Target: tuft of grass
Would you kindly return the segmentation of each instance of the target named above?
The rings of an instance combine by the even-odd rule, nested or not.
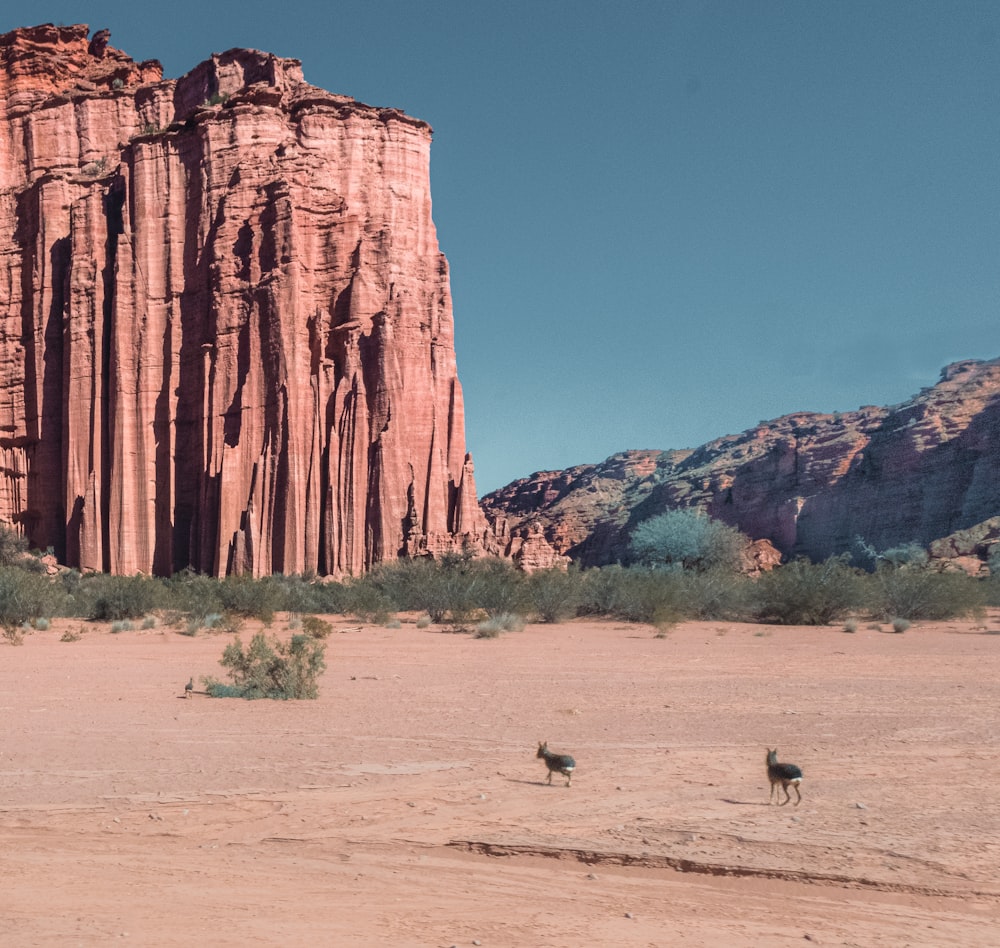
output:
[[[432,621],[430,616],[425,614],[418,617],[415,624],[417,629],[426,629],[431,625]]]
[[[846,633],[856,633],[858,629],[858,622],[853,619],[849,619],[844,622],[843,631]]]
[[[396,629],[401,628],[402,624],[398,618],[394,617],[388,620],[385,624],[384,627],[388,629]]]
[[[300,615],[294,613],[289,615],[287,625],[288,629],[295,631],[302,629],[303,621]]]
[[[158,624],[158,619],[154,616],[146,616],[143,620],[141,628],[145,630],[156,628]]]
[[[110,631],[115,634],[123,632],[131,631],[135,628],[133,624],[130,620],[124,619],[112,621]]]
[[[524,627],[524,620],[518,615],[510,613],[502,613],[477,623],[473,634],[475,638],[497,638],[502,632],[521,632]]]
[[[891,626],[894,633],[902,634],[910,628],[911,624],[909,620],[901,617],[892,618]]]
[[[74,642],[79,641],[82,637],[82,632],[78,630],[77,631],[71,630],[66,630],[60,638],[60,642]]]
[[[50,622],[48,618],[41,617],[34,620],[34,628],[39,631],[47,631],[50,627]]]

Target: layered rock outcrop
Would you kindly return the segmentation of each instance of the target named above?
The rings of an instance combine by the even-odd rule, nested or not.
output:
[[[856,549],[857,537],[880,550],[915,541],[924,546],[963,530],[967,533],[931,549],[933,555],[957,557],[974,548],[978,555],[988,554],[995,532],[970,529],[1000,514],[1000,359],[960,362],[944,368],[939,382],[902,404],[887,408],[869,407],[841,414],[794,413],[688,451],[634,451],[614,456],[603,463],[537,474],[486,496],[482,505],[490,518],[507,520],[513,530],[537,522],[555,549],[588,566],[624,560],[634,525],[669,508],[698,508],[758,539],[767,539],[786,556],[803,555],[818,559]]]
[[[206,572],[357,574],[379,560],[481,543],[484,526],[465,443],[462,393],[456,371],[448,268],[431,219],[428,124],[395,110],[374,108],[307,84],[298,61],[242,48],[215,55],[178,80],[164,80],[157,62],[136,63],[84,25],[17,29],[0,40],[0,520],[17,524],[35,547],[52,547],[61,561],[87,569],[166,574],[187,567]]]

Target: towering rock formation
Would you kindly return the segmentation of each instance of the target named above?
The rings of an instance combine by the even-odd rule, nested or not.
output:
[[[997,518],[1000,514],[1000,360],[958,362],[943,369],[939,383],[904,403],[887,408],[869,407],[842,414],[795,413],[711,442],[695,450],[625,452],[602,463],[533,475],[482,498],[487,515],[515,530],[537,523],[556,550],[588,566],[624,559],[634,525],[669,508],[698,508],[758,539],[767,539],[786,556],[803,555],[818,559],[855,549],[857,536],[880,550],[914,541],[928,547],[937,557],[987,556],[997,541]]]
[[[88,569],[166,574],[188,566],[203,572],[355,574],[388,557],[454,548],[484,531],[465,443],[462,394],[456,373],[448,270],[430,217],[429,126],[396,110],[373,108],[305,83],[299,62],[241,48],[212,57],[178,80],[164,80],[158,62],[136,63],[85,25],[14,30],[0,38],[0,519],[18,525],[35,546],[52,546],[62,561]]]

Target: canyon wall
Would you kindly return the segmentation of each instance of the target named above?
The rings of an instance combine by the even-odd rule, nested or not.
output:
[[[869,407],[840,414],[794,413],[688,451],[628,451],[601,463],[536,474],[485,496],[482,503],[488,516],[514,530],[538,527],[556,550],[587,566],[626,560],[630,533],[637,523],[670,509],[695,507],[759,540],[768,540],[787,557],[803,555],[816,559],[856,550],[857,537],[880,550],[912,542],[931,547],[932,555],[944,558],[989,554],[998,535],[991,519],[1000,516],[1000,359],[958,362],[943,369],[939,382],[902,404],[887,408]]]
[[[357,574],[381,560],[480,544],[485,526],[465,445],[462,393],[456,371],[448,268],[432,223],[429,178],[430,127],[396,110],[370,107],[305,83],[300,62],[242,48],[213,56],[178,80],[164,80],[158,62],[136,63],[84,25],[17,29],[0,38],[0,519],[71,566],[124,574],[173,572]]]

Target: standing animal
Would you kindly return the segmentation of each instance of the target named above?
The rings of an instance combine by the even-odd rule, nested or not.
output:
[[[194,688],[194,681],[192,676],[188,682],[185,686],[185,697],[189,698],[193,692]]]
[[[567,778],[567,786],[571,786],[571,778],[576,766],[576,762],[572,756],[565,754],[559,754],[549,751],[546,742],[539,742],[537,757],[544,760],[548,771],[548,778],[547,783],[551,786],[552,774],[558,772]]]
[[[801,801],[799,786],[803,778],[803,771],[795,764],[779,762],[777,758],[777,749],[768,749],[766,761],[768,777],[771,785],[769,804],[772,802],[778,785],[784,790],[786,799],[778,805],[784,805],[791,799],[787,787],[792,786],[796,791],[797,796],[796,807]]]

